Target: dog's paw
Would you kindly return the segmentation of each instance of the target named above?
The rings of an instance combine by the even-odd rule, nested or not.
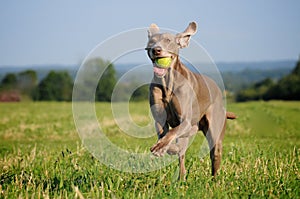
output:
[[[176,135],[174,134],[169,134],[164,137],[158,140],[158,141],[155,145],[151,147],[150,151],[151,151],[153,155],[158,156],[162,156],[166,153],[169,148],[171,143],[175,138]]]
[[[167,151],[169,147],[169,144],[162,141],[162,139],[158,141],[155,145],[151,147],[150,151],[151,151],[153,155],[160,157],[164,155]]]

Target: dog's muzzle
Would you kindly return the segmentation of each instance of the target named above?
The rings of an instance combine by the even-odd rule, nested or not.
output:
[[[169,69],[173,61],[173,57],[172,56],[168,56],[164,57],[160,55],[162,55],[162,48],[160,47],[153,47],[151,48],[145,48],[145,50],[147,50],[148,55],[151,60],[153,64],[153,71],[156,76],[161,78],[165,76]]]

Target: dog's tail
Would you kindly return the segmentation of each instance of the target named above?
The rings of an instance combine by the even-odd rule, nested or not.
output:
[[[238,117],[232,112],[226,112],[226,118],[229,119],[235,119]]]

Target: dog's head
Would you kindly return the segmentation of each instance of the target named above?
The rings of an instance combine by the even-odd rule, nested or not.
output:
[[[149,57],[153,63],[153,67],[154,72],[157,77],[163,77],[166,75],[170,68],[172,68],[176,62],[178,58],[179,49],[182,48],[187,47],[189,44],[190,37],[196,33],[197,25],[195,22],[191,22],[185,30],[184,32],[176,34],[176,35],[168,33],[159,33],[159,27],[155,24],[151,24],[148,31],[148,43],[146,49]]]

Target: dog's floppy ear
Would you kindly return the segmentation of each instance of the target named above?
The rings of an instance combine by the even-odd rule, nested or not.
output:
[[[191,22],[184,32],[180,33],[179,32],[176,36],[176,41],[180,48],[183,48],[188,46],[189,45],[190,37],[195,34],[197,29],[197,25],[196,22]]]
[[[149,38],[153,35],[159,33],[159,27],[155,24],[151,24],[148,30],[148,38]]]

